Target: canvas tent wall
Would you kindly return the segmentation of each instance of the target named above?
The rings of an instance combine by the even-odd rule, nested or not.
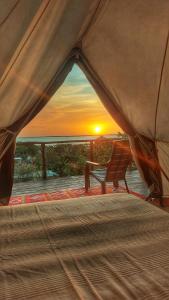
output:
[[[130,137],[132,148],[139,168],[153,194],[164,196],[169,196],[169,132],[167,126],[169,111],[168,91],[169,87],[169,51],[168,47],[169,31],[169,2],[156,0],[143,1],[139,0],[43,0],[1,0],[0,5],[0,37],[1,41],[0,56],[0,109],[1,113],[0,124],[0,193],[1,203],[7,204],[10,196],[12,183],[13,157],[15,138],[20,131],[42,108],[65,79],[74,62],[78,63],[94,87],[100,98],[113,117]]]

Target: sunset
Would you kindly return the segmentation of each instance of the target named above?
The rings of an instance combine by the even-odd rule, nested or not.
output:
[[[101,133],[102,131],[102,127],[99,125],[98,125],[95,127],[94,128],[95,133]]]
[[[21,131],[20,136],[45,136],[66,135],[109,134],[116,133],[122,131],[106,110],[98,97],[83,73],[76,64],[67,77],[64,83],[54,95],[49,102],[37,116]]]

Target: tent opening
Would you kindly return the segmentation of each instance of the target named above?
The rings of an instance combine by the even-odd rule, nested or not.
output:
[[[46,160],[49,165],[49,171],[47,166],[46,177],[51,177],[58,174],[62,176],[73,175],[78,175],[83,173],[83,165],[80,160],[83,160],[83,164],[88,157],[88,152],[82,154],[83,150],[83,140],[97,136],[103,136],[109,138],[118,138],[126,137],[122,130],[111,117],[105,108],[81,69],[75,64],[59,90],[56,92],[48,103],[34,119],[22,130],[17,139],[15,158],[15,168],[14,177],[15,181],[29,179],[33,177],[37,179],[43,176],[42,171],[41,154],[37,143],[40,141],[49,143],[50,139],[54,142],[55,139],[56,144],[47,144],[46,151]],[[65,146],[69,149],[64,149],[64,145],[59,144],[60,137],[65,140],[65,144],[75,140],[80,140],[82,143],[80,149],[78,149],[78,144],[74,143],[75,146],[72,150],[76,149],[77,154],[75,170],[73,170],[73,162],[70,160],[74,160],[71,153],[69,153],[69,158],[71,166],[69,166],[69,162],[65,159],[66,154],[65,152],[63,166],[58,166],[59,154],[56,150],[61,151],[62,147],[64,152],[71,151],[71,144]],[[104,158],[108,160],[111,153],[111,142],[101,146],[102,145],[97,146],[98,149],[94,152],[101,151]],[[33,137],[32,144],[28,143]]]
[[[83,135],[92,135],[96,134],[100,135],[109,134],[115,134],[119,132],[123,132],[104,107],[96,93],[84,74],[80,69],[76,63],[62,85],[56,92],[45,107],[41,111],[21,132],[19,136],[25,137],[36,136],[56,136],[60,135],[64,136]]]
[[[41,111],[20,133],[17,139],[15,158],[14,181],[13,194],[14,200],[21,194],[29,194],[46,193],[52,190],[54,192],[64,188],[67,184],[70,190],[76,187],[81,188],[84,186],[83,177],[84,169],[86,160],[91,159],[104,163],[110,159],[112,148],[112,139],[126,138],[127,136],[111,117],[105,108],[81,69],[75,64],[62,85],[47,104]],[[37,189],[29,185],[29,181],[38,182],[43,178],[48,179],[52,179],[48,185]],[[96,138],[105,137],[107,139],[101,143],[94,143],[91,137]],[[133,176],[138,176],[134,162],[130,168],[134,171]],[[43,149],[42,145],[45,145],[45,171],[44,173]],[[65,143],[59,143],[62,139]],[[91,141],[86,142],[87,139],[91,139]],[[51,181],[55,179],[55,184]],[[91,151],[91,142],[92,144],[92,154]],[[63,181],[67,181],[66,185]]]

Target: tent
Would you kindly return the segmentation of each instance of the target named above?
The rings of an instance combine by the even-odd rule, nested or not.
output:
[[[139,169],[148,185],[152,196],[168,197],[169,193],[169,133],[167,124],[169,112],[169,49],[168,45],[169,35],[169,1],[150,0],[148,1],[136,0],[58,0],[1,0],[0,5],[0,110],[1,114],[0,121],[0,198],[1,203],[8,204],[12,186],[12,182],[15,141],[16,137],[22,128],[39,112],[62,83],[75,62],[78,64],[92,84],[104,105],[116,121],[129,136],[133,153]]]

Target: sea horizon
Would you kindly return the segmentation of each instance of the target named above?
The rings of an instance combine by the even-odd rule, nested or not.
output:
[[[50,144],[54,143],[73,142],[85,142],[95,140],[100,138],[111,139],[115,139],[120,137],[120,135],[119,133],[113,134],[87,135],[65,135],[47,136],[37,136],[17,137],[16,142],[18,143],[16,144],[29,143],[34,143],[39,144],[43,143]]]

